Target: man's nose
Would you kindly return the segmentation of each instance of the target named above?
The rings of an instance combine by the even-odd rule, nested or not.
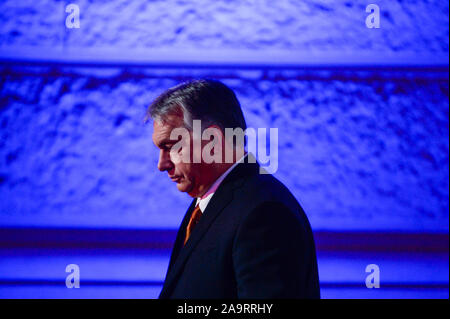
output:
[[[166,171],[170,170],[173,166],[173,164],[170,159],[169,152],[163,151],[163,149],[160,153],[158,164],[158,170],[162,171]]]

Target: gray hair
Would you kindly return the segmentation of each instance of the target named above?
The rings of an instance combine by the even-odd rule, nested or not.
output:
[[[232,90],[224,84],[215,80],[204,80],[203,79],[183,83],[171,88],[164,92],[153,101],[149,107],[146,114],[145,123],[150,119],[164,122],[168,115],[182,112],[184,126],[191,131],[193,127],[193,120],[201,120],[202,124],[202,128],[214,124],[219,126],[224,132],[226,128],[240,128],[245,131],[247,127],[240,104],[236,96]]]

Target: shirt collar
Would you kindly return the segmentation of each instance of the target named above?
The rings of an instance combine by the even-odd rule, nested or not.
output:
[[[245,158],[247,155],[247,153],[242,156],[240,160],[236,161],[232,166],[217,179],[203,196],[198,198],[197,199],[196,205],[198,204],[200,209],[202,213],[205,211],[206,207],[217,189],[225,178],[239,163],[243,162]]]

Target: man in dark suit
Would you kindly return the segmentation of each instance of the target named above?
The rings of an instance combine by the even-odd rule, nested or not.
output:
[[[246,124],[240,105],[233,91],[219,81],[199,80],[179,85],[163,93],[148,108],[148,117],[153,119],[153,141],[160,150],[158,165],[159,171],[167,171],[169,176],[177,185],[178,190],[187,193],[194,198],[182,222],[176,238],[160,298],[194,299],[207,298],[221,299],[240,298],[319,298],[320,294],[315,246],[311,227],[303,210],[295,198],[285,186],[270,174],[266,175],[251,153],[246,153],[243,146],[226,134],[227,129],[246,130]],[[195,133],[195,119],[200,121],[201,131],[209,134]],[[232,162],[226,159],[227,152],[232,154]]]

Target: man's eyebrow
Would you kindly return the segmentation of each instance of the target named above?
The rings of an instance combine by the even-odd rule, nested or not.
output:
[[[169,144],[175,144],[178,140],[165,139],[163,140],[159,142],[158,141],[157,147],[161,148],[163,146]]]

